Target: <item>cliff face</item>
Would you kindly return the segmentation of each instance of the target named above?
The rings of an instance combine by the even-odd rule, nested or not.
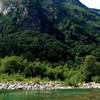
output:
[[[57,30],[54,28],[54,24],[61,21],[65,16],[71,16],[69,17],[76,15],[74,14],[79,13],[79,15],[82,13],[84,17],[88,17],[87,18],[89,17],[85,16],[86,13],[81,11],[79,12],[78,10],[81,8],[77,9],[75,8],[75,4],[76,5],[80,7],[86,7],[78,0],[41,0],[43,1],[39,0],[33,0],[25,1],[21,0],[20,2],[15,0],[16,1],[10,0],[12,1],[7,0],[10,2],[6,2],[4,3],[5,5],[3,6],[6,6],[4,10],[3,11],[4,16],[6,14],[10,17],[12,15],[11,19],[15,18],[14,19],[15,21],[20,20],[21,26],[22,26],[21,29],[26,29],[27,26],[27,29],[34,29],[39,30],[43,32],[55,33],[57,31],[57,33],[59,33],[58,30]],[[1,9],[3,4],[2,1],[0,1],[1,7]],[[73,10],[71,9],[76,9],[77,11]],[[88,16],[92,16],[90,15],[88,14]],[[70,7],[69,5],[70,2]]]
[[[12,0],[8,2],[4,2],[4,3],[6,6],[4,10],[3,11],[3,17],[8,20],[5,20],[2,22],[2,19],[0,19],[1,23],[7,23],[9,27],[14,27],[14,29],[11,28],[10,32],[8,30],[7,33],[9,33],[15,32],[27,29],[28,30],[34,30],[39,31],[45,33],[49,33],[47,34],[52,35],[63,40],[65,40],[65,36],[66,37],[74,38],[73,36],[75,36],[75,39],[76,39],[80,40],[76,33],[80,31],[80,32],[84,29],[73,29],[73,31],[76,31],[75,34],[72,36],[68,34],[65,32],[71,31],[71,29],[68,29],[72,27],[72,25],[75,25],[76,28],[76,25],[80,26],[84,28],[84,26],[88,26],[88,20],[89,22],[91,21],[94,23],[99,20],[94,13],[90,12],[92,11],[88,9],[89,10],[84,9],[85,6],[78,0],[41,0],[33,0],[23,1],[25,0],[17,1],[16,0],[14,1]],[[0,29],[1,33],[6,30],[7,27],[3,24],[1,28]],[[99,31],[98,23],[97,22],[96,30]],[[83,36],[87,37],[89,36],[85,35]],[[85,31],[85,28],[84,30],[83,34]],[[83,35],[82,34],[78,34],[81,35]],[[65,35],[67,34],[67,36]]]
[[[52,35],[57,38],[62,40],[63,39],[65,38],[64,33],[63,35],[61,31],[54,27],[53,22],[50,21],[49,17],[51,16],[49,12],[44,9],[40,4],[42,2],[37,2],[38,1],[36,0],[36,2],[32,2],[34,1],[30,0],[28,1],[22,2],[14,1],[7,3],[7,6],[5,2],[5,7],[1,12],[5,18],[8,18],[8,25],[12,25],[13,23],[13,27],[14,26],[16,30],[14,30],[15,32],[23,30],[34,30],[42,32],[47,33],[50,35]],[[1,32],[3,31],[1,27],[0,29],[2,30],[0,30]],[[9,33],[9,32],[10,31],[6,32]],[[52,18],[53,20],[53,15]]]
[[[0,0],[0,12],[1,12],[3,8],[3,4],[2,0]]]

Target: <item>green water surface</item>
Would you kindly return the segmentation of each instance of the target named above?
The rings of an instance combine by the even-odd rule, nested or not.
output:
[[[68,90],[39,90],[41,91],[37,90],[0,90],[0,100],[100,100],[100,89],[72,89]]]

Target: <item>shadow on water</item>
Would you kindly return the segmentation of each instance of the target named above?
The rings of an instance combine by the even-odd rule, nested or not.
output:
[[[0,90],[0,100],[100,100],[100,89],[72,89],[68,90],[39,90],[41,91],[37,90]]]

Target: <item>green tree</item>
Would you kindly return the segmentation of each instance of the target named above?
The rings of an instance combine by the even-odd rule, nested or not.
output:
[[[0,67],[0,71],[4,73],[13,74],[18,73],[22,73],[26,66],[27,68],[28,64],[27,60],[22,58],[22,57],[13,56],[11,57],[6,57],[2,59]]]

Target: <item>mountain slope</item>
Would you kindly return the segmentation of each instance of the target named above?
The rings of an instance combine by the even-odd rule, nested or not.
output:
[[[84,5],[79,2],[79,0],[3,0],[3,5],[0,14],[0,70],[0,81],[4,80],[10,81],[12,80],[7,78],[12,76],[15,83],[15,79],[18,81],[28,78],[33,80],[32,78],[34,77],[38,77],[42,79],[45,78],[45,79],[66,81],[68,85],[73,85],[77,86],[78,83],[89,82],[91,81],[100,82],[100,16],[89,9],[87,9]]]
[[[9,0],[7,1],[5,0],[4,5],[5,6],[1,14],[0,15],[0,28],[1,38],[6,38],[8,39],[7,35],[9,36],[10,34],[14,35],[11,37],[15,37],[14,34],[23,33],[23,32],[26,34],[32,33],[32,31],[36,31],[37,34],[36,38],[40,38],[37,36],[41,33],[43,35],[46,33],[51,39],[50,43],[52,44],[53,40],[52,39],[53,38],[58,41],[58,46],[56,49],[61,45],[61,51],[58,52],[65,52],[63,53],[68,55],[64,55],[60,53],[59,60],[67,60],[71,59],[74,63],[76,59],[76,56],[81,57],[81,56],[85,57],[87,55],[97,55],[99,54],[100,34],[100,17],[98,16],[90,10],[85,8],[81,6],[81,7],[78,5],[83,5],[77,0],[42,0],[44,1],[38,0],[29,0],[27,1],[23,0],[17,1]],[[45,46],[47,47],[43,49],[43,47],[38,50],[37,51],[38,54],[45,55],[49,47]],[[18,43],[16,41],[16,46],[18,46],[20,47],[14,47],[16,48],[20,48],[26,51],[23,53],[30,52],[34,54],[34,53],[35,52],[29,49],[25,49],[25,47],[21,48]],[[9,43],[10,47],[8,49],[9,52],[11,49],[11,54],[8,55],[16,54],[19,55],[21,54],[19,50],[17,54],[16,50],[12,50],[11,48],[13,48]],[[3,47],[3,41],[6,47],[8,45],[8,43],[7,45],[3,39],[2,40],[2,45]],[[51,45],[50,44],[52,53],[53,51],[52,50],[54,47],[54,45]],[[57,62],[57,55],[52,55],[51,59],[52,58],[56,56]],[[48,45],[44,41],[42,45]],[[49,56],[44,58],[49,60],[50,55]],[[7,51],[5,51],[6,52],[3,56],[7,55]],[[38,55],[37,58],[39,57],[41,59],[40,55]],[[4,48],[0,50],[3,52]],[[93,53],[96,51],[98,51],[98,53]],[[99,56],[98,55],[98,60],[100,60]],[[39,48],[38,42],[36,42]],[[33,46],[34,43],[30,45]],[[38,30],[39,33],[37,33]],[[20,37],[20,35],[17,36]],[[34,35],[31,36],[34,37]],[[71,3],[68,2],[70,1]],[[86,48],[89,47],[88,49]],[[49,44],[49,40],[48,43]],[[66,47],[66,51],[65,49]],[[46,48],[46,52],[45,50]],[[1,54],[2,57],[2,53]]]
[[[86,8],[88,8],[78,0],[65,0],[75,5]]]
[[[100,9],[91,9],[98,14],[100,14]]]

